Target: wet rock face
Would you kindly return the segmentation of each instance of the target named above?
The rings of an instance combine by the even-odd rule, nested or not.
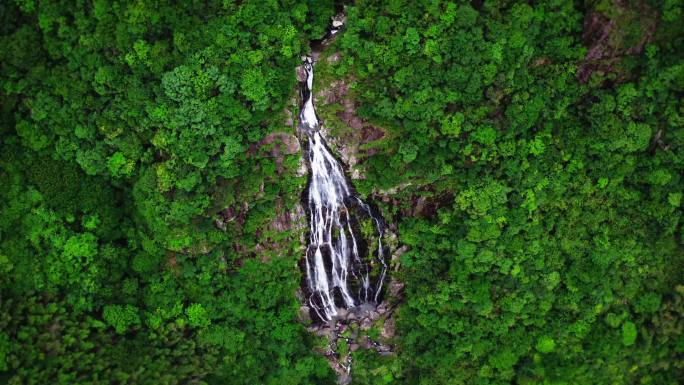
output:
[[[617,82],[624,81],[630,75],[620,68],[620,62],[625,56],[641,54],[646,44],[651,41],[656,25],[657,14],[643,2],[625,2],[615,0],[612,15],[607,15],[595,10],[587,13],[584,21],[582,39],[583,43],[587,48],[587,54],[580,64],[576,77],[582,83],[587,83],[594,73],[612,74]]]
[[[296,67],[295,71],[296,73],[296,77],[299,83],[300,82],[305,82],[307,81],[307,77],[308,75],[303,65],[299,65],[301,66]]]

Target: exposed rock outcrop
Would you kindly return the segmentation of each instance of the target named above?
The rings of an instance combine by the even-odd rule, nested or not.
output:
[[[377,149],[369,148],[368,145],[382,139],[387,135],[384,129],[372,124],[358,115],[357,110],[357,104],[351,93],[350,84],[355,80],[351,78],[333,80],[328,83],[318,84],[314,96],[317,107],[321,114],[322,125],[321,130],[331,146],[339,155],[341,159],[349,168],[352,179],[364,179],[362,164],[369,156],[377,153]],[[338,62],[342,57],[340,52],[334,52],[323,58],[328,64]]]
[[[610,8],[612,14],[608,15],[596,10],[587,12],[584,22],[582,40],[588,49],[585,58],[580,64],[577,74],[577,79],[582,83],[588,82],[594,72],[607,74],[614,74],[616,82],[623,81],[630,75],[620,68],[620,62],[625,56],[641,54],[647,43],[651,41],[656,27],[657,13],[646,4],[640,1],[632,2],[613,0],[614,6]]]

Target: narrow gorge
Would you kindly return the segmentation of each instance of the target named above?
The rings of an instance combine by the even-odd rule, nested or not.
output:
[[[306,148],[306,160],[310,173],[304,204],[309,214],[309,240],[304,263],[306,282],[305,292],[313,320],[325,322],[344,317],[349,312],[364,314],[377,306],[387,271],[385,257],[387,251],[383,241],[385,226],[382,217],[356,195],[352,186],[348,181],[342,165],[330,151],[321,131],[321,124],[315,112],[313,97],[314,61],[313,56],[306,56],[302,68],[307,78],[302,83],[302,107],[299,116],[299,129],[309,142]],[[327,38],[338,32],[341,24],[336,24]]]
[[[301,106],[297,128],[303,150],[304,161],[309,172],[308,182],[302,196],[302,205],[308,215],[308,232],[305,256],[301,263],[304,277],[302,284],[302,308],[312,322],[310,330],[327,340],[327,348],[323,353],[338,376],[338,383],[344,384],[351,381],[352,351],[361,348],[373,350],[381,354],[389,354],[392,348],[369,336],[368,331],[374,325],[381,325],[384,337],[384,323],[391,312],[385,297],[390,259],[390,249],[386,240],[391,234],[386,223],[377,208],[359,197],[349,177],[352,171],[338,159],[329,146],[325,136],[330,133],[317,114],[314,105],[314,68],[317,60],[325,56],[322,51],[330,45],[343,26],[343,15],[333,19],[333,26],[322,40],[312,45],[312,53],[302,58],[303,63],[297,70],[301,93]]]

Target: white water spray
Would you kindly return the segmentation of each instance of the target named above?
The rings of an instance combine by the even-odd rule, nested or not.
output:
[[[328,149],[319,129],[319,123],[313,106],[313,60],[307,56],[303,66],[307,76],[306,85],[302,92],[304,102],[299,116],[300,128],[308,135],[308,161],[311,173],[307,198],[310,217],[310,239],[306,257],[306,275],[310,305],[320,320],[331,320],[338,316],[341,309],[352,309],[364,305],[375,305],[380,294],[385,276],[387,267],[384,260],[382,239],[384,232],[383,220],[374,215],[370,207],[354,194],[347,182],[343,169]],[[358,232],[361,217],[369,218],[373,223],[376,232],[377,242],[366,239]]]

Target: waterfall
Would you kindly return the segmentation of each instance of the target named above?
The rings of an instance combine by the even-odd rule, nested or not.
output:
[[[376,305],[381,291],[387,268],[384,258],[384,248],[382,240],[384,233],[384,222],[373,210],[356,195],[347,180],[342,167],[329,150],[320,131],[320,124],[315,112],[313,101],[313,58],[305,57],[303,65],[307,80],[302,84],[303,105],[299,117],[299,126],[308,138],[308,163],[310,170],[310,180],[306,197],[310,217],[309,242],[306,253],[305,269],[309,306],[320,321],[329,321],[341,316],[342,310],[362,309]],[[365,221],[371,224],[374,233],[370,235],[360,231]]]

